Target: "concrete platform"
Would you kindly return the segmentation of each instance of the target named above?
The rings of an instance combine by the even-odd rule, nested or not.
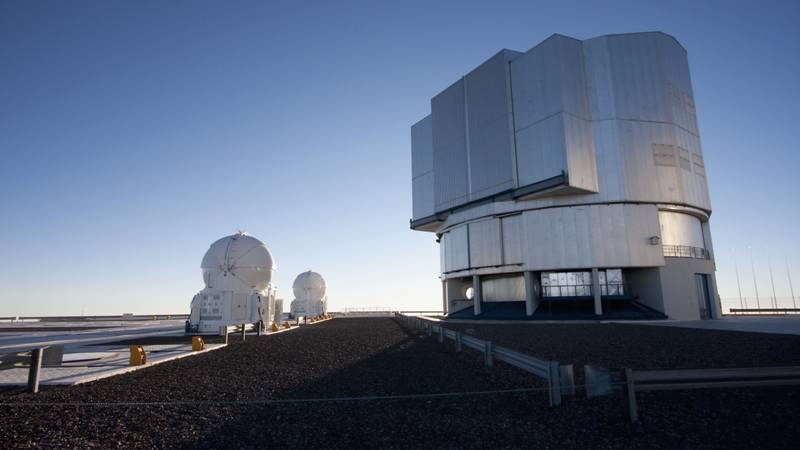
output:
[[[4,324],[4,331],[0,333],[0,354],[18,351],[22,351],[49,345],[62,345],[66,349],[91,344],[97,344],[147,336],[182,335],[184,331],[183,321],[154,321],[150,322],[130,322],[126,323],[112,322],[100,322],[92,325],[101,325],[101,328],[92,329],[78,328],[70,330],[69,326],[79,326],[83,323],[35,322],[29,322],[9,324]]]
[[[111,346],[105,347],[95,346],[90,350],[65,354],[63,366],[55,367],[42,367],[40,374],[40,385],[74,385],[88,382],[150,367],[158,364],[223,348],[226,344],[207,344],[205,350],[193,352],[190,345],[161,345],[143,346],[148,358],[147,364],[139,366],[129,366],[129,346]],[[21,366],[12,368],[0,371],[0,386],[26,386],[29,369],[27,366]]]
[[[784,316],[780,317],[725,317],[721,319],[711,320],[677,321],[655,321],[641,322],[642,324],[662,326],[680,327],[701,329],[718,330],[736,331],[781,334],[800,335],[800,316]]]

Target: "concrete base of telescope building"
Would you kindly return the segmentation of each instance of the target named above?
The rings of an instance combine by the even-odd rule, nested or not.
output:
[[[593,268],[559,273],[530,271],[498,274],[473,274],[468,276],[447,278],[443,282],[443,306],[447,318],[489,320],[654,320],[662,319],[697,320],[720,318],[722,313],[714,276],[715,268],[712,259],[677,257],[664,257],[665,265],[658,267],[643,267],[608,270]]]

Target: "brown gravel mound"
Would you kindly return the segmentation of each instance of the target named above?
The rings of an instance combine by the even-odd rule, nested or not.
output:
[[[266,404],[217,405],[208,403],[151,405],[67,406],[63,402],[98,402],[305,399],[351,396],[424,394],[543,386],[541,382],[518,370],[501,364],[485,369],[477,352],[453,353],[452,348],[406,330],[391,319],[336,319],[278,335],[233,342],[228,348],[80,386],[49,389],[36,396],[14,393],[0,394],[0,402],[21,401],[29,404],[56,402],[62,405],[0,406],[0,440],[4,447],[197,448],[375,448],[444,448],[527,447],[581,448],[789,447],[800,437],[790,418],[797,417],[800,396],[790,389],[768,389],[736,394],[729,391],[651,394],[640,397],[642,426],[629,426],[619,398],[570,399],[561,408],[549,408],[544,391],[451,397]]]

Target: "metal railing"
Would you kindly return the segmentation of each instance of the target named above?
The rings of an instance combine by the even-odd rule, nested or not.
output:
[[[800,314],[800,308],[730,308],[730,314],[735,315],[748,315],[752,314],[759,315],[777,315]]]
[[[615,387],[623,388],[626,405],[631,422],[638,422],[638,408],[636,400],[636,392],[664,390],[676,390],[718,388],[771,386],[800,385],[800,366],[784,367],[765,367],[710,369],[662,370],[634,370],[629,368],[617,370],[598,368],[584,365],[587,397],[609,395]]]
[[[572,285],[542,285],[542,296],[548,298],[571,297],[592,297],[594,294],[592,284],[576,284]],[[624,283],[605,283],[600,284],[601,296],[623,296],[626,290]]]
[[[224,344],[228,345],[228,338],[230,333],[239,333],[242,341],[246,341],[246,335],[248,331],[256,331],[257,335],[260,336],[266,331],[261,321],[255,323],[244,323],[237,325],[220,326],[219,335],[224,338]]]
[[[460,352],[465,347],[475,350],[483,354],[485,365],[492,366],[494,359],[504,362],[533,374],[547,381],[550,405],[557,406],[561,404],[562,395],[574,395],[575,391],[573,365],[562,365],[557,362],[542,360],[507,348],[496,346],[490,341],[479,339],[454,330],[448,329],[429,320],[414,316],[410,316],[400,313],[395,313],[395,318],[405,325],[422,331],[429,336],[436,334],[439,342],[443,343],[446,338],[454,341],[455,351]]]
[[[120,315],[106,315],[84,316],[25,316],[2,318],[20,322],[29,321],[53,322],[80,321],[138,321],[161,320],[173,320],[188,319],[190,314],[144,314],[140,315],[126,314]]]
[[[29,355],[27,387],[27,391],[31,393],[39,393],[40,377],[42,366],[61,366],[63,360],[64,350],[64,345],[37,345],[4,353],[4,355],[18,355],[27,353]],[[13,365],[17,366],[24,366],[24,361]]]
[[[351,313],[372,312],[381,312],[390,311],[394,310],[390,307],[372,306],[366,306],[364,307],[347,307],[341,312],[346,313]]]
[[[695,258],[696,259],[710,259],[710,255],[709,251],[701,247],[678,245],[673,245],[663,244],[663,256],[668,257]]]

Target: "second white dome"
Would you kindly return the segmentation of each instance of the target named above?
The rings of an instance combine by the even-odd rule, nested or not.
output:
[[[325,297],[326,291],[326,283],[324,279],[319,273],[309,270],[298,275],[293,284],[293,289],[294,297],[297,299],[316,301],[320,301]]]

